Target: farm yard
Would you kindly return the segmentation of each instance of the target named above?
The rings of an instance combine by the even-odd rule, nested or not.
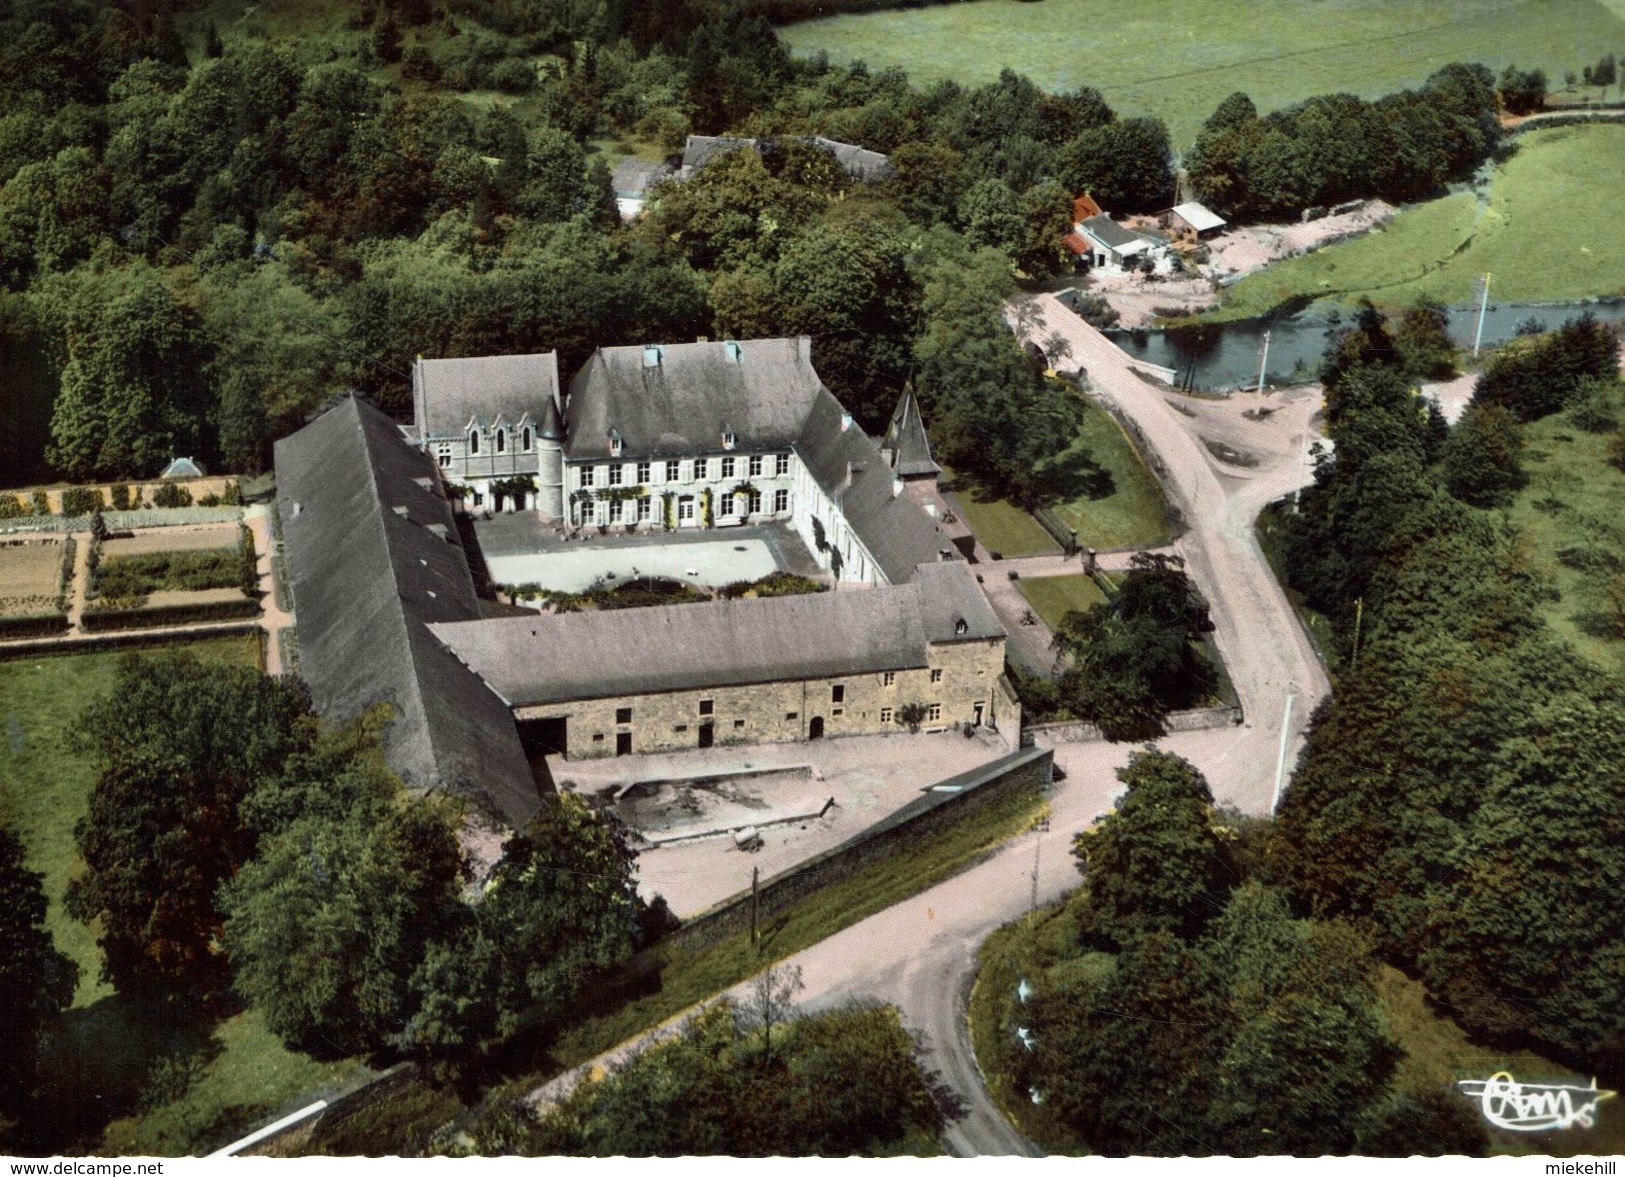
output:
[[[1166,120],[1176,151],[1189,147],[1202,123],[1228,93],[1245,88],[1263,113],[1321,93],[1347,92],[1368,98],[1420,83],[1437,68],[1452,61],[1480,61],[1498,72],[1508,64],[1543,69],[1555,80],[1605,50],[1625,47],[1625,17],[1619,4],[1588,0],[1458,0],[1446,6],[1420,0],[1290,0],[1268,5],[1238,6],[1226,0],[1184,0],[1176,4],[1147,5],[1130,0],[973,0],[969,2],[823,18],[784,26],[779,33],[798,55],[824,52],[836,63],[863,59],[871,68],[902,67],[920,84],[950,79],[970,86],[991,81],[1008,65],[1054,92],[1092,85],[1123,115],[1155,115]]]
[[[1424,293],[1447,303],[1470,302],[1481,274],[1492,274],[1491,300],[1536,301],[1602,296],[1625,292],[1625,278],[1617,262],[1625,253],[1625,230],[1617,211],[1618,192],[1625,181],[1625,125],[1602,125],[1531,131],[1513,140],[1517,152],[1494,171],[1485,200],[1465,191],[1408,208],[1369,234],[1302,256],[1281,261],[1229,288],[1219,309],[1203,318],[1216,321],[1254,318],[1297,295],[1336,297],[1350,302],[1364,295],[1382,303],[1409,303]]]

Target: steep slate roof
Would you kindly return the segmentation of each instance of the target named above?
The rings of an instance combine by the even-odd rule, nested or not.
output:
[[[865,590],[641,608],[633,618],[614,610],[432,625],[430,630],[513,707],[711,687],[732,686],[924,667],[927,663],[920,587],[897,585]]]
[[[396,711],[382,738],[387,763],[410,787],[454,789],[516,824],[526,822],[538,809],[538,792],[511,716],[492,692],[430,636],[427,623],[462,621],[482,615],[450,507],[438,490],[433,465],[383,412],[350,397],[274,447],[278,494],[300,644],[300,667],[319,715],[342,719],[384,702]]]
[[[419,439],[460,436],[472,419],[485,428],[499,417],[515,425],[528,413],[533,421],[541,421],[545,402],[557,399],[560,391],[556,351],[541,354],[418,360],[413,369],[414,422]]]
[[[652,162],[628,156],[619,162],[612,173],[612,187],[617,197],[640,199],[657,183],[672,176],[675,170],[665,161]]]
[[[858,146],[820,136],[797,135],[787,139],[813,145],[832,154],[843,169],[852,177],[864,183],[872,183],[894,178],[897,174],[887,155]],[[760,141],[753,138],[688,136],[678,179],[687,179],[713,159],[730,152],[746,148],[758,150]]]
[[[1173,207],[1171,211],[1182,219],[1194,230],[1199,233],[1225,226],[1227,222],[1199,202],[1191,201]]]
[[[821,136],[815,136],[810,141],[815,145],[832,153],[847,173],[865,183],[873,183],[895,178],[897,174],[887,155],[858,146],[837,141]]]
[[[758,141],[753,138],[723,137],[712,137],[691,135],[687,138],[678,177],[685,179],[716,157],[745,148],[755,149]]]
[[[905,478],[940,475],[940,467],[934,462],[921,416],[911,388],[906,388],[893,414],[883,445],[891,451],[893,468],[896,473]]]
[[[880,566],[888,581],[895,585],[906,581],[917,564],[937,560],[941,549],[953,546],[947,535],[909,496],[901,494],[878,446],[854,421],[842,430],[843,409],[833,395],[821,387],[794,448],[815,480],[840,508],[845,519]]]
[[[1143,246],[1144,242],[1139,235],[1114,221],[1107,215],[1102,215],[1091,217],[1079,223],[1078,227],[1108,248],[1119,250],[1132,245],[1139,244]]]
[[[1006,638],[1008,633],[992,609],[968,565],[955,560],[921,564],[916,570],[910,582],[921,589],[924,621],[927,639],[932,644]],[[959,632],[958,627],[962,621],[966,627],[965,632]]]
[[[722,452],[724,427],[734,430],[739,451],[788,446],[800,433],[810,405],[823,388],[810,359],[810,339],[798,338],[658,345],[659,363],[650,367],[645,354],[652,349],[638,346],[598,348],[570,383],[568,456],[609,454],[609,429],[619,431],[625,456]]]

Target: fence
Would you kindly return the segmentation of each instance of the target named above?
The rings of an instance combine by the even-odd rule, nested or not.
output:
[[[194,506],[177,508],[150,508],[126,511],[103,511],[103,518],[110,532],[164,526],[180,526],[242,521],[243,511],[240,506],[201,507]],[[0,534],[27,532],[51,532],[70,533],[90,530],[92,516],[31,515],[0,521]]]

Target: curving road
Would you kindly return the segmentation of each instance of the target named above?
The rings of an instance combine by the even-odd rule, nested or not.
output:
[[[1217,797],[1253,814],[1270,811],[1283,742],[1289,769],[1315,704],[1330,690],[1326,675],[1252,535],[1259,509],[1308,481],[1309,420],[1320,406],[1318,388],[1217,402],[1177,397],[1132,372],[1122,351],[1052,298],[1041,296],[1025,309],[1023,331],[1040,342],[1059,333],[1072,348],[1070,366],[1086,368],[1093,395],[1109,402],[1139,428],[1169,494],[1190,528],[1175,547],[1213,608],[1218,646],[1247,717],[1239,727],[1170,735],[1158,744],[1194,762],[1206,775]],[[1069,848],[1073,835],[1107,812],[1120,788],[1113,772],[1127,761],[1132,747],[1097,742],[1061,745],[1054,750],[1059,779],[1052,790],[1049,830],[1014,838],[977,866],[840,932],[789,959],[803,970],[803,1007],[816,1010],[851,1000],[889,1001],[920,1040],[922,1063],[958,1107],[945,1132],[946,1146],[956,1155],[1042,1155],[1007,1120],[988,1094],[973,1056],[965,1014],[979,946],[990,932],[1040,904],[1056,900],[1079,882]],[[535,1099],[555,1098],[573,1084],[578,1070],[533,1093]],[[1241,465],[1216,460],[1203,439],[1212,442]],[[624,1056],[633,1043],[592,1064]],[[1283,723],[1287,698],[1294,699],[1289,720]]]

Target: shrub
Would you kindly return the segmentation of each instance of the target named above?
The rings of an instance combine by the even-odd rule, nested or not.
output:
[[[2,494],[0,498],[0,520],[22,517],[31,514],[30,509],[19,495],[13,494]]]
[[[67,629],[67,619],[65,614],[61,612],[0,617],[0,639],[20,639],[49,636],[60,633]]]
[[[242,503],[241,490],[238,482],[228,482],[220,498],[222,505],[234,506]]]
[[[112,509],[121,511],[130,509],[131,503],[131,487],[126,484],[114,484],[109,489],[110,500]]]
[[[98,593],[103,597],[117,599],[133,599],[160,590],[191,591],[239,587],[246,583],[244,568],[244,550],[241,544],[237,547],[185,552],[161,552],[111,558],[100,565],[97,578]],[[251,536],[246,547],[252,552]]]
[[[193,502],[192,494],[184,487],[171,482],[161,484],[153,493],[152,501],[154,506],[162,508],[176,508],[192,506]]]
[[[90,515],[102,509],[104,505],[102,493],[99,488],[69,487],[61,493],[62,516],[76,518]]]
[[[37,489],[32,492],[32,499],[33,513],[37,515],[48,515],[52,514],[47,493],[43,490]]]
[[[257,594],[259,585],[257,566],[257,555],[253,532],[246,524],[240,524],[240,548],[239,555],[240,563],[239,586],[244,595],[252,598]]]
[[[258,602],[246,598],[222,601],[137,608],[87,610],[82,616],[82,627],[89,633],[154,627],[186,625],[253,617],[259,612]]]

